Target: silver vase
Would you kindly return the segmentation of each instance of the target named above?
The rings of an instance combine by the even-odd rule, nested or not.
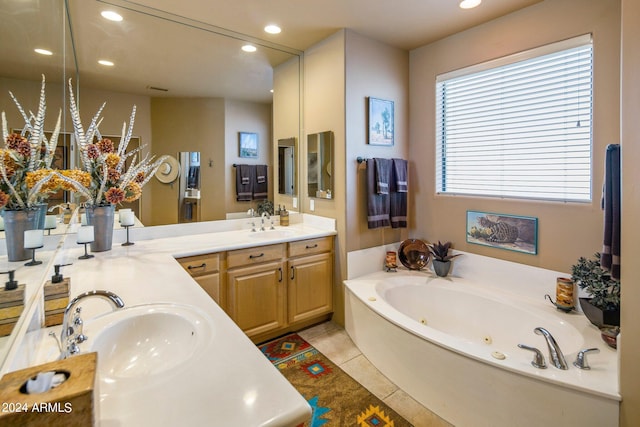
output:
[[[26,260],[31,258],[32,250],[24,248],[24,231],[37,229],[38,210],[32,209],[26,210],[5,210],[3,213],[5,228],[5,240],[7,248],[7,256],[9,262]]]
[[[115,205],[108,205],[104,206],[86,206],[86,214],[87,224],[94,226],[94,241],[90,245],[92,252],[99,252],[111,250],[113,237],[114,221]]]

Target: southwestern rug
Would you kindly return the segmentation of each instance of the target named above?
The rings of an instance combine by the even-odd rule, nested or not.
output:
[[[366,427],[410,427],[411,425],[399,415],[298,335],[294,333],[260,345],[260,350],[280,371],[295,388],[299,391],[312,407],[312,418],[299,427],[345,427],[349,426]]]

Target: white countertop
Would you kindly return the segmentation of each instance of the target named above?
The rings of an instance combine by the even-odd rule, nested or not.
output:
[[[208,233],[212,228],[221,228],[220,224],[202,223],[200,227],[179,225],[156,228],[130,229],[130,236],[135,245],[124,247],[120,245],[122,235],[114,236],[113,250],[94,254],[95,258],[84,260],[76,259],[85,252],[82,246],[75,244],[75,235],[69,235],[55,263],[74,263],[62,269],[63,274],[71,279],[71,296],[90,290],[109,290],[119,295],[127,306],[163,302],[195,306],[211,316],[216,326],[215,335],[205,356],[191,361],[178,380],[164,381],[152,380],[155,385],[135,393],[124,387],[101,390],[100,417],[103,424],[124,426],[197,425],[242,426],[297,426],[309,417],[311,412],[308,404],[226,314],[173,258],[324,236],[336,234],[334,220],[303,221],[284,228],[291,236],[272,239],[257,236],[246,228],[240,229],[231,220],[226,228],[237,228]],[[13,352],[11,371],[55,359],[58,353],[55,343],[48,335],[49,330],[39,329],[26,334],[20,348]],[[82,304],[82,317],[88,325],[90,318],[111,310],[104,301],[88,298]],[[190,234],[179,237],[163,237],[179,233],[181,228]],[[138,231],[141,238],[152,237],[148,240],[135,240]],[[60,326],[49,328],[59,333]]]

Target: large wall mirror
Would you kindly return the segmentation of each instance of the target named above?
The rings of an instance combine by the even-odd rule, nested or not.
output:
[[[103,0],[49,0],[45,1],[1,0],[0,54],[5,60],[0,68],[0,110],[6,111],[10,129],[22,127],[23,122],[8,94],[9,89],[24,103],[25,109],[36,110],[42,74],[47,78],[47,131],[53,130],[58,109],[63,111],[63,132],[71,132],[66,93],[68,79],[73,79],[82,121],[86,125],[102,103],[106,101],[100,132],[104,135],[121,135],[123,122],[128,121],[133,105],[137,108],[133,133],[147,151],[157,155],[169,154],[179,159],[182,152],[198,153],[197,158],[189,153],[190,166],[198,165],[199,188],[181,188],[180,180],[165,183],[154,178],[145,187],[139,208],[140,219],[145,226],[179,223],[181,217],[202,220],[225,219],[225,213],[231,211],[247,211],[248,206],[236,204],[233,164],[239,162],[237,135],[241,132],[258,132],[261,143],[259,158],[251,161],[269,165],[271,170],[270,197],[278,195],[276,140],[300,135],[300,77],[302,52],[202,22],[174,15],[144,4],[156,5],[151,1]],[[100,14],[105,9],[118,11],[124,18],[121,22],[106,21]],[[197,196],[199,210],[184,211],[185,199]],[[294,163],[291,191],[298,190],[298,165]],[[35,54],[33,49],[44,47],[53,53],[47,56]],[[244,44],[253,44],[258,50],[247,54],[241,49]],[[0,363],[8,340],[0,339]]]
[[[334,144],[334,136],[332,131],[326,131],[307,135],[307,174],[308,196],[314,198],[319,198],[332,199],[334,196],[333,176],[334,154],[333,142]]]
[[[9,90],[20,92],[36,100],[40,74],[47,74],[49,111],[56,107],[55,100],[64,98],[66,79],[73,77],[77,92],[82,120],[87,124],[103,102],[107,103],[102,115],[101,134],[120,135],[123,122],[128,120],[133,104],[137,109],[133,133],[149,153],[178,157],[181,151],[199,152],[201,157],[200,220],[225,219],[227,212],[247,211],[250,206],[236,202],[233,163],[239,163],[237,136],[240,131],[259,134],[259,157],[251,162],[268,165],[271,172],[270,199],[278,195],[277,159],[272,148],[282,136],[299,136],[301,51],[167,12],[144,4],[156,5],[148,1],[108,0],[53,0],[34,7],[32,3],[18,0],[4,0],[2,14],[4,21],[2,32],[7,34],[0,49],[4,58],[12,58],[0,71],[3,109],[11,110],[10,99],[4,95]],[[65,14],[50,10],[52,3],[68,4],[76,58],[66,60],[78,66],[80,76],[60,73],[65,67],[53,69],[33,54],[32,45],[39,33],[56,26]],[[184,198],[178,181],[166,183],[153,179],[144,190],[139,209],[140,219],[145,226],[171,224],[181,222]],[[120,22],[107,21],[100,15],[103,10],[116,10],[124,19]],[[32,72],[23,72],[22,64],[27,61],[33,63]],[[247,43],[258,49],[251,54],[241,50]],[[284,131],[278,131],[285,110],[287,119]]]
[[[48,138],[55,125],[59,111],[62,111],[61,132],[58,142],[60,161],[69,147],[69,131],[71,127],[66,112],[68,112],[66,91],[64,82],[70,78],[77,79],[77,71],[65,0],[49,0],[42,2],[11,0],[2,0],[0,10],[0,57],[4,58],[0,73],[0,110],[5,112],[9,131],[20,131],[24,126],[24,121],[9,94],[10,90],[26,111],[37,112],[42,75],[46,77],[46,117],[45,124]],[[4,261],[0,262],[1,271],[15,270],[20,283],[26,285],[22,314],[16,322],[11,319],[4,319],[18,325],[26,321],[26,314],[38,299],[38,291],[45,280],[45,269],[33,270],[23,266],[24,262],[8,263],[5,257],[1,257]],[[4,362],[7,352],[16,338],[15,327],[8,329],[4,323],[0,340],[0,366]],[[44,237],[48,247],[56,247],[59,236],[54,235]],[[4,233],[0,231],[0,244],[5,254]],[[3,286],[7,276],[3,274],[2,282]]]

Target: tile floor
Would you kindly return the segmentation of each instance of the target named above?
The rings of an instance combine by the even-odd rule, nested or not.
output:
[[[353,343],[345,330],[335,323],[329,321],[298,332],[298,334],[376,396],[388,405],[416,427],[451,427],[451,425],[414,400],[410,396],[400,389],[377,370],[366,358]]]

